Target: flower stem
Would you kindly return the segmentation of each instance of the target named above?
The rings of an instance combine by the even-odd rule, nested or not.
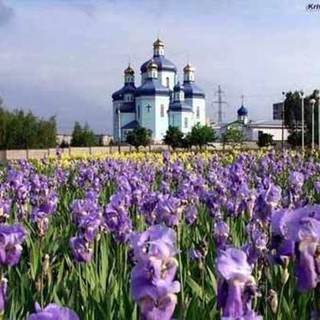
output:
[[[181,248],[181,224],[179,224],[177,229],[178,247],[178,251],[179,267],[179,271],[181,284],[181,308],[180,319],[184,319],[185,303],[184,292],[184,288],[183,269],[182,265]]]
[[[279,297],[278,301],[278,305],[276,315],[276,320],[281,320],[280,312],[280,308],[282,304],[283,293],[284,291],[285,283],[284,283],[281,288]]]

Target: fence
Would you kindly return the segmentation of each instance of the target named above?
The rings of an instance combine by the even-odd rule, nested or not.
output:
[[[104,155],[116,152],[130,152],[135,150],[132,146],[122,145],[120,146],[91,147],[73,147],[61,149],[62,153],[69,156],[76,157],[91,155]],[[26,159],[42,159],[46,157],[56,157],[56,149],[52,148],[50,149],[39,149],[17,150],[0,150],[0,161],[19,160]],[[156,151],[160,152],[163,151],[168,150],[168,145],[151,145],[147,147],[140,147],[139,150],[147,152],[150,151]],[[222,150],[222,143],[215,143],[206,149],[213,150]],[[256,149],[257,145],[254,143],[248,142],[243,145],[243,148],[252,149]],[[227,149],[233,149],[233,146],[226,146]]]

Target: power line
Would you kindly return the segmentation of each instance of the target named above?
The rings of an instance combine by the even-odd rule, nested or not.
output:
[[[223,112],[222,108],[223,104],[226,104],[227,102],[223,100],[222,95],[225,93],[222,90],[220,85],[218,85],[218,90],[214,94],[218,96],[218,100],[213,102],[214,103],[218,104],[218,123],[222,123],[223,121]]]

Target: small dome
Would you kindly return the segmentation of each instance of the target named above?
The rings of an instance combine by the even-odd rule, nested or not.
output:
[[[130,65],[129,63],[128,67],[124,70],[125,75],[126,74],[134,75],[134,70],[133,69]]]
[[[153,44],[154,47],[160,47],[160,46],[164,47],[164,43],[158,38],[157,39]]]
[[[195,71],[195,69],[192,65],[188,63],[184,68],[183,71],[186,72]]]
[[[248,114],[248,110],[242,105],[238,110],[237,112],[238,116],[247,116]]]
[[[148,64],[147,68],[148,70],[153,69],[158,69],[158,66],[152,58]]]

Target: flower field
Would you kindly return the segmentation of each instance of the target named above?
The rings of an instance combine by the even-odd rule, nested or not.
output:
[[[245,319],[320,319],[320,205],[320,161],[318,155],[308,156],[292,153],[271,152],[217,153],[147,153],[113,154],[107,158],[85,159],[47,159],[40,162],[12,162],[0,168],[0,258],[1,271],[0,288],[0,319],[58,320],[97,319],[133,319],[156,320],[179,319]]]

